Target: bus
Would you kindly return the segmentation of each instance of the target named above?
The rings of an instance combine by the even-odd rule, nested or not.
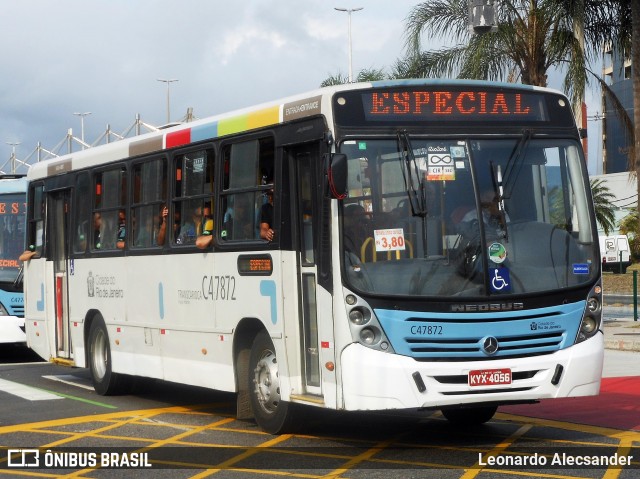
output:
[[[25,225],[27,181],[25,175],[11,174],[0,175],[0,320],[0,344],[26,344],[26,339],[24,322],[23,273],[22,266],[18,258],[23,251],[25,240]]]
[[[57,363],[89,369],[96,392],[103,395],[126,392],[135,378],[140,376],[236,393],[238,418],[255,421],[264,430],[275,435],[302,423],[294,419],[310,407],[340,411],[439,410],[451,422],[480,423],[491,419],[499,405],[598,394],[603,361],[601,269],[596,225],[579,134],[568,99],[556,91],[519,85],[469,81],[396,80],[329,87],[70,154],[33,165],[29,172],[27,245],[35,254],[25,268],[28,345],[43,358]],[[272,239],[261,236],[266,205],[270,207]],[[493,203],[494,216],[484,209]]]

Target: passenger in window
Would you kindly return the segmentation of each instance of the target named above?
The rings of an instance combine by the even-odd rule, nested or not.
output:
[[[95,249],[100,249],[102,245],[101,246],[101,242],[102,220],[101,213],[95,212],[93,219],[93,227],[94,231],[93,238],[93,244]]]
[[[214,224],[213,219],[211,215],[211,208],[208,204],[203,208],[204,216],[203,221],[204,225],[201,233],[196,240],[196,246],[200,249],[205,249],[209,247],[212,243],[213,239],[213,228]]]
[[[36,256],[37,252],[35,250],[27,249],[19,256],[19,260],[24,262],[29,261],[32,257]]]
[[[263,204],[261,209],[260,228],[260,237],[270,242],[274,240],[275,233],[273,229],[274,220],[273,205],[273,198],[274,192],[272,188],[266,192],[267,201]]]
[[[360,257],[362,247],[367,238],[370,231],[370,223],[364,207],[357,203],[350,203],[344,207],[344,243],[346,251],[353,253],[356,257]]]
[[[166,236],[167,227],[169,210],[166,205],[162,205],[160,210],[159,221],[159,226],[156,238],[155,244],[158,246],[163,246],[165,242]],[[173,231],[175,232],[177,225],[174,221],[173,226]]]
[[[116,241],[116,247],[119,249],[124,249],[125,245],[126,231],[126,217],[124,209],[120,209],[118,213],[118,227]]]
[[[195,244],[197,237],[201,235],[210,220],[212,224],[210,206],[202,207],[198,205],[194,210],[190,221],[183,224],[180,230],[180,232],[176,241],[179,244]],[[210,229],[211,231],[213,228],[211,224]]]

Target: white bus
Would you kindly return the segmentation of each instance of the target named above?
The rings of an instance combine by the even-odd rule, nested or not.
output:
[[[0,175],[0,343],[24,345],[26,341],[24,321],[23,282],[22,267],[18,259],[24,248],[25,234],[26,201],[27,181],[25,175],[7,174],[9,175]]]
[[[89,368],[98,394],[123,392],[136,375],[237,393],[239,418],[254,418],[264,430],[275,434],[289,429],[303,406],[340,410],[440,409],[452,421],[485,422],[501,404],[535,402],[547,398],[598,394],[603,358],[599,248],[582,147],[567,97],[550,90],[496,83],[407,80],[335,86],[86,150],[34,165],[29,172],[28,245],[36,254],[26,267],[27,344],[46,360]],[[262,211],[273,191],[272,241],[261,238]]]

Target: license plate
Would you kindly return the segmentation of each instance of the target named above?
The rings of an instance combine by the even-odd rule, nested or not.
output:
[[[504,385],[511,384],[512,380],[511,370],[507,368],[502,369],[473,370],[468,373],[468,382],[469,386],[481,386]]]

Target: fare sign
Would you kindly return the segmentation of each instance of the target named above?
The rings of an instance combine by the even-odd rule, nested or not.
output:
[[[402,228],[396,228],[394,229],[382,229],[374,231],[374,236],[376,251],[398,251],[405,250],[404,232]]]
[[[508,368],[503,368],[501,369],[496,369],[474,370],[470,371],[468,375],[468,382],[469,386],[482,386],[505,385],[511,384],[512,378],[511,370]]]

